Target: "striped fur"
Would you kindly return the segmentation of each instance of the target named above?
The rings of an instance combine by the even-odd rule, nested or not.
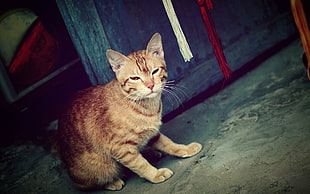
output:
[[[184,157],[188,157],[194,155],[200,151],[201,145],[197,143],[193,143],[189,145],[183,145],[174,143],[170,139],[159,132],[159,128],[161,124],[161,114],[162,110],[161,93],[167,79],[167,73],[160,35],[158,33],[153,36],[148,45],[146,50],[138,51],[126,56],[112,50],[107,50],[107,57],[117,77],[107,84],[88,88],[80,91],[73,97],[59,120],[58,141],[57,150],[67,169],[69,174],[76,186],[82,189],[104,188],[111,190],[118,190],[122,188],[124,184],[122,177],[122,167],[125,166],[142,177],[154,183],[162,182],[171,177],[173,172],[166,168],[158,169],[153,166],[141,155],[140,150],[147,144],[175,156]]]

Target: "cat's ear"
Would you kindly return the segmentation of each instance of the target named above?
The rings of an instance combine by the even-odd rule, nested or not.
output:
[[[127,57],[120,53],[111,49],[108,49],[106,52],[106,56],[112,68],[112,69],[115,73],[119,72],[119,71],[125,63],[127,59]]]
[[[146,54],[154,55],[162,59],[164,59],[164,51],[163,51],[161,35],[159,33],[155,33],[150,40],[147,46],[146,52],[148,53]]]

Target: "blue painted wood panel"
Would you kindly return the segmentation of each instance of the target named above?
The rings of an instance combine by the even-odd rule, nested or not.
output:
[[[113,76],[113,75],[105,58],[105,50],[111,47],[110,46],[108,38],[107,38],[99,16],[97,11],[93,0],[61,0],[57,2],[64,20],[74,44],[75,45],[80,56],[83,64],[92,84],[95,85],[105,83],[109,81]]]
[[[177,43],[161,0],[124,0],[114,1],[92,0],[56,0],[73,41],[81,57],[83,63],[93,85],[106,83],[114,76],[105,57],[105,50],[109,47],[126,55],[134,51],[144,49],[153,33],[157,32],[161,33],[170,80],[175,80],[186,88],[187,95],[181,95],[180,99],[183,102],[205,90],[209,87],[223,79],[221,72],[215,59],[208,35],[202,20],[196,0],[174,0],[173,5],[194,56],[190,62],[184,62],[178,48]],[[213,0],[214,8],[211,13],[228,62],[234,72],[245,64],[265,51],[296,33],[296,28],[291,16],[289,1],[275,0],[271,1],[261,0],[250,1],[246,0]],[[169,112],[177,107],[166,106],[165,112]],[[169,104],[168,100],[164,98],[164,103]]]

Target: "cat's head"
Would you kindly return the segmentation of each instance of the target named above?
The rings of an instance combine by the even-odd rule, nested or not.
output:
[[[106,55],[109,62],[123,91],[125,95],[132,99],[137,100],[149,98],[153,98],[161,94],[163,88],[167,80],[167,73],[166,66],[164,58],[164,53],[162,45],[161,35],[159,33],[155,33],[152,37],[147,46],[146,50],[137,51],[126,56],[116,51],[110,49],[106,51]]]

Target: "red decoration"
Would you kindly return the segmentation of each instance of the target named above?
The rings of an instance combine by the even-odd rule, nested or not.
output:
[[[211,16],[209,12],[210,9],[213,9],[213,5],[211,0],[196,0],[197,4],[199,5],[202,17],[206,28],[208,33],[209,39],[212,45],[214,53],[219,64],[221,70],[226,80],[229,78],[232,71],[231,70],[227,63],[222,47],[219,37],[217,35],[214,23]]]
[[[9,68],[9,72],[16,83],[21,86],[27,86],[36,82],[41,79],[51,71],[57,62],[59,58],[60,50],[59,43],[45,28],[40,20],[36,20],[33,25],[26,35]]]

